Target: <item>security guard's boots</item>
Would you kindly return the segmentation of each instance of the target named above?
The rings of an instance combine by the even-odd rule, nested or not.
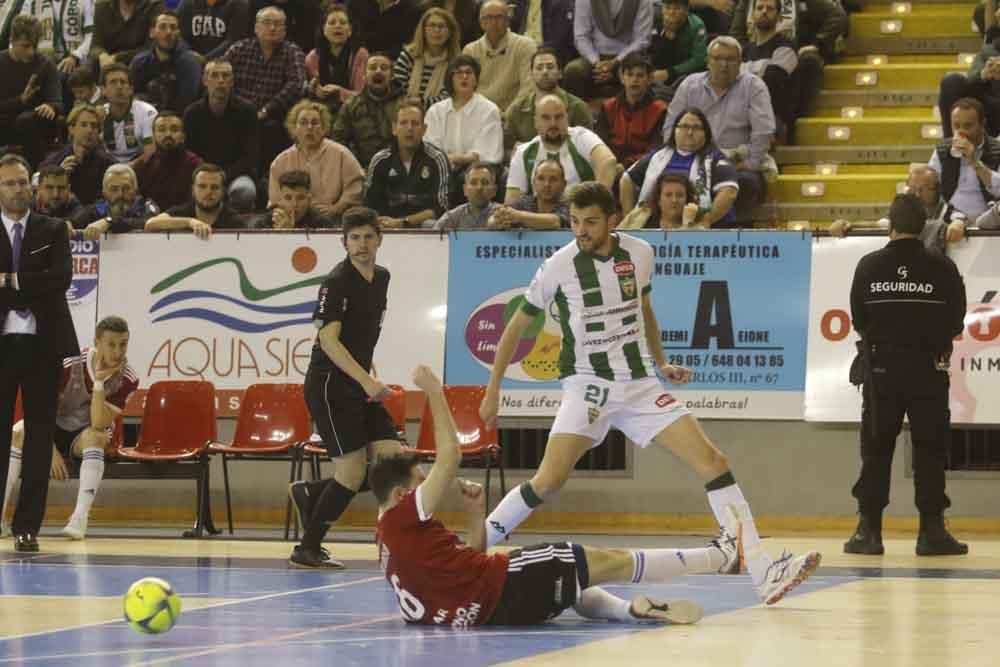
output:
[[[881,532],[881,514],[876,516],[860,514],[859,522],[854,534],[844,545],[844,553],[870,555],[880,555],[884,554]]]
[[[927,515],[920,515],[920,527],[916,547],[916,555],[923,556],[964,555],[968,553],[968,545],[960,542],[954,538],[947,529],[942,515],[931,516]]]

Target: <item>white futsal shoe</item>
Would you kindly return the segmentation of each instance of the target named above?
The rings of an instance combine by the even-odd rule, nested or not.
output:
[[[740,530],[740,536],[732,536],[725,528],[721,528],[719,536],[711,541],[709,546],[718,549],[722,554],[724,561],[722,565],[717,572],[720,574],[741,574],[746,572],[743,550],[742,535],[742,530]]]
[[[61,533],[70,539],[77,541],[84,540],[86,535],[88,520],[87,516],[81,517],[74,514],[70,518],[66,526],[62,529]]]
[[[704,614],[703,609],[695,603],[683,600],[660,601],[641,594],[632,599],[629,611],[634,618],[645,620],[652,620],[677,624],[693,624],[700,620]]]
[[[819,566],[821,559],[821,553],[812,551],[794,558],[790,552],[784,552],[780,558],[772,562],[765,574],[764,582],[758,586],[758,592],[762,601],[769,606],[778,602],[785,595],[808,578]]]

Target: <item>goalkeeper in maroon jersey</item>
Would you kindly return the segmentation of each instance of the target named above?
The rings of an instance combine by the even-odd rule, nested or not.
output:
[[[379,460],[371,469],[370,482],[380,507],[377,535],[381,564],[395,592],[405,622],[458,627],[477,625],[524,625],[541,623],[572,607],[585,618],[625,621],[642,620],[677,623],[694,623],[704,615],[700,606],[690,601],[660,601],[641,594],[625,601],[598,587],[598,583],[661,582],[681,574],[701,572],[726,572],[739,560],[739,541],[725,532],[704,549],[599,549],[566,542],[541,544],[504,553],[485,554],[485,496],[481,485],[458,479],[458,488],[470,519],[466,544],[433,516],[455,485],[461,457],[457,433],[438,378],[423,365],[414,371],[414,383],[426,393],[435,426],[436,459],[426,476],[414,456],[404,453]]]

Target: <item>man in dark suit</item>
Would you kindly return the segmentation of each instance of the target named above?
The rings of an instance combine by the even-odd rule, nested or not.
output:
[[[63,221],[31,212],[30,169],[22,157],[8,154],[0,158],[0,269],[0,461],[6,461],[10,453],[14,409],[17,392],[21,389],[25,428],[21,492],[12,525],[16,552],[39,551],[37,536],[44,515],[51,461],[58,386],[63,358],[79,355],[80,351],[65,295],[73,277],[67,226]],[[5,487],[7,466],[0,466],[0,495]]]

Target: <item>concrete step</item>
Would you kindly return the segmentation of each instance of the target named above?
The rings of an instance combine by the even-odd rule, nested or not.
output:
[[[974,33],[972,27],[972,12],[963,6],[953,7],[948,5],[922,6],[916,5],[917,10],[908,15],[898,15],[886,11],[854,13],[850,15],[850,34],[858,38],[877,38],[889,36],[896,36],[910,38],[930,38],[967,36]]]
[[[803,204],[799,203],[789,204],[764,204],[753,211],[753,220],[776,222],[780,224],[789,224],[798,222],[831,221],[838,219],[844,219],[852,221],[874,221],[888,215],[889,201],[884,203],[874,202],[831,204],[826,203],[812,204]]]
[[[946,14],[964,16],[971,22],[973,12],[977,2],[948,2],[944,0],[937,2],[930,0],[908,0],[897,2],[878,2],[864,3],[862,13],[869,14],[877,14],[903,18],[931,13],[936,14]]]
[[[825,204],[860,203],[876,201],[890,202],[905,180],[905,175],[881,174],[861,174],[828,176],[784,174],[779,176],[768,188],[768,196],[776,202],[783,204]]]
[[[952,72],[966,73],[967,68],[954,64],[930,63],[932,64],[892,64],[877,66],[861,64],[844,64],[830,65],[825,68],[824,81],[824,89],[829,90],[938,90],[942,77]]]
[[[852,33],[846,40],[847,54],[865,56],[873,54],[956,54],[977,53],[982,46],[982,37],[969,31],[961,35],[940,35],[920,37],[882,35],[875,37],[861,36]]]
[[[928,115],[926,119],[863,118],[859,119],[827,118],[801,118],[796,123],[795,138],[798,146],[828,146],[849,143],[854,144],[891,146],[924,144],[929,148],[941,140],[941,127],[939,122]]]
[[[975,52],[957,54],[872,54],[850,55],[842,57],[837,64],[883,65],[892,64],[957,64],[957,66],[966,68],[971,65],[975,57]]]
[[[817,97],[817,106],[823,108],[862,107],[867,110],[873,107],[886,107],[890,108],[905,107],[934,107],[938,101],[938,87],[933,89],[921,90],[822,90]]]
[[[914,119],[929,122],[939,122],[937,107],[932,105],[916,106],[881,107],[875,106],[867,107],[863,105],[845,105],[828,107],[820,106],[808,118],[823,118],[832,120],[861,118],[870,119]]]
[[[775,157],[779,165],[807,164],[812,165],[820,163],[855,164],[873,163],[877,164],[926,163],[930,158],[933,148],[927,145],[910,145],[886,146],[881,144],[869,145],[859,145],[853,142],[849,145],[837,146],[779,146],[774,151]]]
[[[868,163],[858,164],[818,163],[816,164],[794,164],[781,167],[781,174],[786,175],[826,176],[833,175],[880,174],[904,178],[908,175],[911,163],[878,163],[874,164]]]

